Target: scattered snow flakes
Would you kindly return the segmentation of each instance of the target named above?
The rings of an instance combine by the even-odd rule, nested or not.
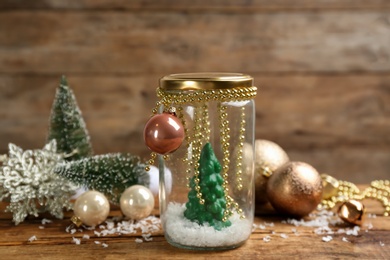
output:
[[[265,236],[263,239],[263,241],[267,243],[271,241],[271,237],[269,236]]]
[[[342,241],[345,242],[350,242],[346,237],[342,237]]]
[[[80,245],[81,241],[80,239],[73,237],[72,238],[72,242],[76,244],[76,245]]]
[[[37,227],[40,229],[44,229],[46,227],[42,226]]]
[[[151,233],[146,233],[148,234],[142,234],[143,239],[148,242],[153,240],[152,236],[151,238]]]
[[[299,233],[296,228],[292,228],[291,230],[293,234],[295,234],[297,237],[299,234]]]
[[[274,223],[272,222],[269,223],[265,222],[264,223],[265,226],[274,227]]]
[[[328,226],[323,226],[319,227],[315,229],[314,228],[314,233],[318,235],[329,234],[334,234],[334,231]]]
[[[50,219],[43,218],[41,221],[42,225],[44,225],[48,223],[52,223],[52,220],[48,220]]]
[[[28,242],[32,242],[38,239],[37,238],[34,234],[33,236],[31,236],[28,240]]]
[[[258,228],[262,230],[265,230],[266,228],[266,226],[262,224],[257,224],[259,225],[253,224],[253,228],[252,231],[256,230]]]
[[[383,246],[381,247],[385,246],[385,243],[381,241],[379,242],[380,246]]]
[[[69,233],[72,226],[72,225],[68,226],[67,226],[65,230],[68,234]]]
[[[280,237],[284,238],[284,239],[288,238],[288,235],[284,234],[283,232],[281,235],[280,233]]]
[[[105,224],[100,225],[96,227],[89,227],[83,226],[84,229],[89,230],[93,230],[93,234],[92,237],[102,237],[110,235],[116,235],[137,234],[137,232],[141,232],[141,238],[134,239],[136,243],[148,242],[153,240],[152,234],[161,230],[161,222],[159,218],[152,216],[146,218],[138,221],[132,220],[123,220],[123,218],[114,217],[105,221]],[[83,233],[83,229],[76,230],[72,224],[66,228],[66,232],[73,234],[78,231]],[[78,239],[81,243],[81,239],[87,240],[91,238],[91,236],[87,234],[83,234],[82,238]],[[98,241],[94,241],[95,244],[99,244],[103,247],[108,247],[107,243],[100,242]],[[76,239],[78,238],[73,238],[73,242],[77,244]]]
[[[366,228],[365,232],[369,232],[367,231],[374,228],[373,227],[372,223],[369,223],[364,225]]]
[[[358,236],[358,232],[360,231],[360,227],[358,226],[356,226],[352,229],[348,229],[346,232],[347,236],[348,235]]]
[[[327,242],[329,242],[334,239],[333,238],[332,236],[324,236],[323,238],[322,236],[322,241]]]

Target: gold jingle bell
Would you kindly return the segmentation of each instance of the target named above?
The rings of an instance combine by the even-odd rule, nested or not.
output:
[[[339,181],[333,177],[327,174],[321,174],[322,182],[323,186],[323,190],[322,199],[329,199],[332,197],[337,195],[339,186]]]
[[[361,225],[363,221],[363,217],[365,212],[365,208],[363,204],[361,202],[354,200],[350,200],[345,202],[339,207],[339,208],[337,212],[338,215],[344,222],[355,225]]]

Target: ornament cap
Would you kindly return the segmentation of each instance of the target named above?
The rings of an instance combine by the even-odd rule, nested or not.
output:
[[[207,72],[209,73],[191,73],[173,74],[165,76],[160,79],[160,87],[164,90],[202,90],[223,89],[227,89],[239,87],[253,87],[253,78],[249,75],[238,73]]]
[[[76,216],[72,216],[70,220],[72,220],[70,221],[78,227],[80,227],[82,224],[82,222],[80,218]]]

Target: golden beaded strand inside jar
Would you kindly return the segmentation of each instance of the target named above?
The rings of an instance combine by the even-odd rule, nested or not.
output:
[[[237,183],[237,189],[240,190],[243,188],[242,179],[241,174],[242,176],[242,165],[243,155],[243,151],[245,136],[245,128],[246,124],[245,119],[245,107],[241,107],[241,116],[239,134],[239,140],[237,152],[237,160],[236,165],[237,169],[236,173]]]

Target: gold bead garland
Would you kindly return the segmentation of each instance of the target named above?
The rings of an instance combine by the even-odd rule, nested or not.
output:
[[[242,176],[241,178],[242,170],[243,151],[245,136],[245,128],[246,124],[245,119],[245,107],[241,107],[241,117],[239,133],[239,140],[237,152],[237,160],[236,164],[237,170],[236,174],[237,180],[237,189],[240,190],[243,188],[242,181]]]
[[[257,92],[257,88],[253,86],[254,87],[242,87],[230,89],[218,89],[206,90],[190,91],[166,92],[161,88],[157,88],[157,96],[161,98],[163,104],[173,104],[171,103],[179,104],[199,102],[218,101],[218,102],[241,101],[247,100],[251,99],[255,97]]]
[[[318,209],[330,209],[336,206],[336,204],[352,200],[375,199],[381,202],[384,208],[383,216],[390,216],[390,180],[378,180],[371,182],[370,187],[369,187],[362,191],[354,184],[350,182],[344,181],[337,181],[338,186],[337,189],[337,194],[327,199],[323,199],[321,203],[319,204]]]
[[[196,106],[198,107],[195,107],[194,116],[194,129],[193,133],[192,152],[192,161],[194,173],[194,177],[195,189],[197,193],[197,198],[199,199],[199,203],[202,204],[205,202],[200,191],[201,187],[200,189],[199,182],[200,182],[199,175],[199,163],[201,151],[202,140],[204,137],[202,132],[203,124],[202,115],[201,117],[202,110],[200,106]]]

